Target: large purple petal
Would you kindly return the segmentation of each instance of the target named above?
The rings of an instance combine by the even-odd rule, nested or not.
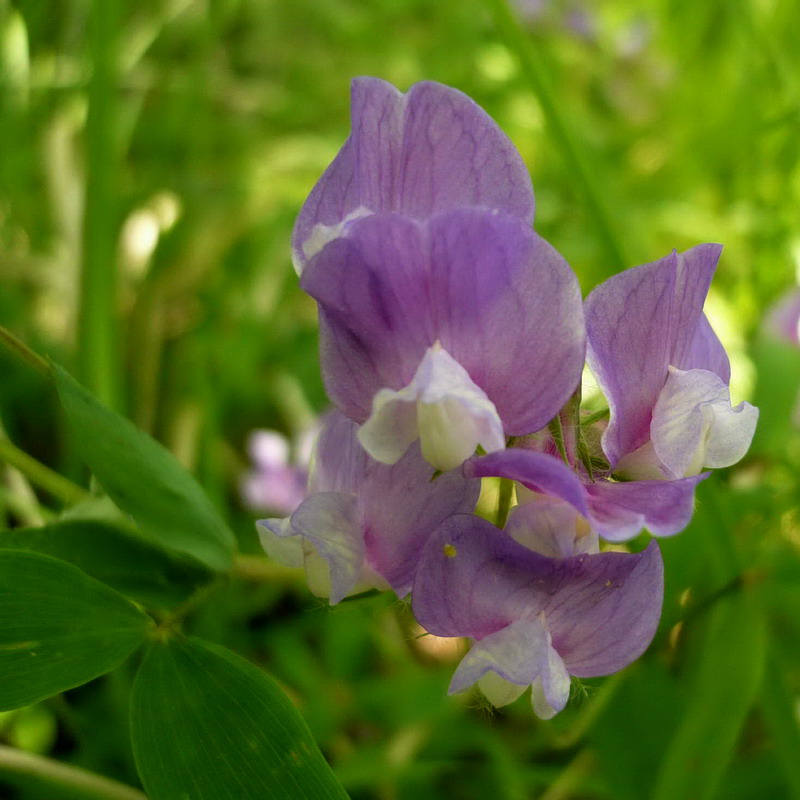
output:
[[[585,308],[588,339],[588,362],[609,403],[610,421],[603,435],[603,449],[613,465],[626,454],[638,448],[648,439],[651,410],[666,379],[670,348],[669,344],[670,316],[675,288],[677,254],[673,253],[658,261],[627,270],[612,277],[594,289],[586,299]]]
[[[561,256],[516,217],[472,209],[462,209],[438,214],[422,225],[394,215],[366,217],[351,223],[346,237],[333,241],[311,261],[303,275],[302,285],[320,304],[322,368],[329,394],[341,411],[361,423],[369,416],[373,395],[381,388],[399,390],[410,382],[428,347],[438,341],[494,403],[508,433],[514,435],[538,430],[555,415],[577,385],[584,356],[584,331],[577,279]]]
[[[293,234],[293,250],[298,270],[308,261],[307,244],[316,225],[332,228],[361,209],[374,213],[399,212],[420,219],[447,208],[473,206],[502,210],[531,225],[534,209],[533,189],[526,167],[510,140],[487,114],[463,93],[435,82],[417,83],[404,95],[389,83],[373,78],[357,78],[352,83],[352,132],[345,145],[311,192],[298,217]]]
[[[589,363],[609,402],[611,412],[609,424],[603,436],[603,447],[613,466],[621,458],[644,444],[648,438],[651,411],[665,382],[670,364],[683,369],[700,368],[713,370],[722,377],[729,376],[726,356],[703,314],[703,306],[721,249],[719,245],[703,243],[681,254],[673,253],[657,261],[627,270],[609,279],[592,291],[586,301]]]
[[[446,521],[429,539],[418,567],[413,593],[413,607],[416,618],[425,629],[439,636],[468,636],[479,640],[516,621],[544,615],[555,648],[572,674],[585,677],[615,672],[640,655],[651,640],[657,626],[663,594],[663,568],[658,547],[654,542],[641,554],[602,553],[555,560],[528,550],[486,521],[475,516],[457,515]]]
[[[388,466],[374,462],[359,494],[359,505],[369,566],[386,579],[398,596],[402,597],[410,591],[419,558],[427,539],[438,525],[453,514],[473,512],[480,492],[480,480],[466,480],[458,469],[433,477],[433,469],[421,455],[419,443],[411,446],[403,458],[394,465]]]
[[[702,474],[677,480],[647,480],[624,482],[602,480],[586,485],[591,524],[605,540],[617,542],[633,538],[645,527],[656,536],[671,536],[683,530],[689,523],[693,513],[695,487],[711,473]]]
[[[583,485],[575,473],[560,460],[543,453],[519,448],[510,448],[506,450],[471,459],[464,464],[463,470],[466,477],[501,477],[516,481],[533,491],[559,498],[567,502],[584,516],[588,518],[588,509]]]

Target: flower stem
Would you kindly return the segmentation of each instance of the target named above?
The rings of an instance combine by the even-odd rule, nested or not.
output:
[[[147,800],[144,794],[134,788],[86,770],[60,763],[54,760],[0,745],[0,774],[7,775],[10,781],[16,779],[21,784],[34,782],[47,785],[51,796],[61,796],[62,791],[72,796],[82,796],[88,800]]]
[[[6,438],[0,436],[0,458],[23,474],[33,483],[67,505],[71,505],[86,499],[90,495],[84,489],[70,481],[40,462],[19,448]]]
[[[514,485],[512,480],[507,478],[501,478],[500,483],[497,510],[496,512],[495,523],[498,528],[503,528],[507,520],[511,505],[514,489]]]
[[[51,373],[49,363],[36,353],[4,327],[0,325],[0,342],[15,355],[24,361],[42,374],[49,378]]]
[[[235,557],[234,564],[231,575],[237,579],[259,583],[283,583],[292,584],[302,578],[303,572],[301,568],[289,567],[276,563],[265,557],[253,555],[241,554]]]

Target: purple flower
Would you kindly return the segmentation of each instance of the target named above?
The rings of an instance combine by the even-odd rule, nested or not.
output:
[[[800,289],[795,289],[785,295],[771,307],[766,316],[766,328],[774,337],[796,347],[800,347]]]
[[[350,221],[372,214],[397,213],[420,221],[438,212],[461,207],[491,208],[517,217],[531,226],[534,213],[533,191],[528,171],[514,146],[491,118],[465,94],[435,82],[418,82],[405,95],[383,80],[363,77],[352,81],[351,99],[352,133],[310,194],[296,221],[292,242],[294,262],[299,274],[328,241],[343,235]]]
[[[527,170],[510,141],[477,105],[460,92],[435,83],[416,84],[405,96],[385,82],[363,78],[353,82],[352,134],[305,204],[295,226],[294,249],[302,287],[319,303],[322,370],[329,396],[342,412],[360,424],[359,441],[376,460],[393,465],[418,438],[425,458],[440,471],[457,467],[480,446],[489,452],[504,448],[506,435],[528,433],[544,425],[560,408],[577,384],[586,348],[578,282],[569,267],[553,248],[530,230],[535,202]]]
[[[705,467],[730,467],[744,456],[752,440],[758,415],[757,409],[745,402],[732,408],[729,389],[730,369],[727,355],[703,313],[703,305],[722,247],[705,243],[680,254],[674,252],[658,261],[624,271],[595,288],[586,300],[589,363],[610,404],[610,420],[601,442],[614,472],[631,478],[644,477],[674,479],[698,474]]]
[[[610,541],[618,542],[633,538],[645,527],[656,536],[671,536],[682,530],[692,518],[695,486],[707,477],[708,473],[676,480],[645,480],[624,482],[613,480],[609,471],[596,471],[590,476],[579,462],[568,465],[551,454],[515,447],[504,451],[470,459],[464,464],[463,471],[467,477],[501,477],[516,481],[524,489],[518,490],[520,505],[511,515],[530,513],[523,510],[528,503],[536,506],[546,499],[551,508],[550,516],[558,519],[565,537],[580,538],[588,525],[591,531]],[[545,525],[547,518],[539,514],[537,525]]]
[[[266,553],[282,563],[305,568],[310,588],[316,594],[329,597],[333,605],[348,595],[372,587],[391,588],[401,597],[410,590],[419,557],[426,540],[435,527],[452,514],[471,511],[476,505],[480,481],[466,479],[458,472],[449,472],[432,480],[433,470],[420,455],[418,446],[414,446],[393,466],[381,465],[367,455],[356,439],[357,425],[334,411],[326,420],[316,445],[308,495],[288,519],[272,519],[259,521],[259,534]]]
[[[692,518],[695,486],[707,476],[701,468],[727,466],[741,459],[751,442],[758,412],[746,402],[732,409],[728,384],[730,372],[727,356],[701,310],[721,248],[715,245],[701,245],[681,255],[675,253],[654,263],[628,270],[606,281],[589,295],[586,305],[590,363],[610,403],[610,420],[602,435],[602,453],[609,465],[590,468],[577,457],[574,441],[567,449],[568,465],[562,462],[553,444],[545,442],[544,453],[520,447],[468,461],[463,469],[469,477],[499,476],[515,480],[529,492],[520,492],[520,503],[548,496],[553,510],[573,536],[587,525],[610,542],[632,539],[644,526],[657,536],[670,536],[682,530]]]
[[[584,332],[579,288],[573,272],[555,250],[515,217],[496,211],[461,209],[437,213],[422,222],[392,214],[378,214],[351,222],[346,236],[331,242],[307,265],[301,285],[319,303],[322,370],[329,396],[342,412],[363,425],[359,439],[375,459],[391,464],[419,437],[423,453],[435,467],[445,470],[459,465],[480,445],[490,452],[504,447],[505,435],[526,434],[543,426],[555,415],[577,385],[584,358]]]
[[[470,637],[475,643],[458,666],[450,685],[450,693],[459,692],[476,683],[494,705],[505,705],[531,686],[534,712],[548,719],[563,708],[569,696],[570,676],[589,677],[612,674],[636,659],[651,642],[659,620],[663,594],[663,567],[658,547],[653,541],[642,554],[598,553],[581,541],[563,557],[550,557],[528,548],[551,551],[552,540],[529,532],[525,546],[481,518],[470,515],[457,515],[444,522],[428,540],[414,581],[413,610],[420,624],[433,635]],[[526,524],[519,522],[515,535],[525,537]]]
[[[249,436],[248,450],[255,467],[242,479],[242,496],[246,505],[253,510],[270,511],[282,514],[290,514],[300,503],[306,495],[308,468],[313,440],[317,433],[316,428],[303,433],[296,444],[294,458],[290,457],[290,443],[281,433],[271,430],[256,430]]]

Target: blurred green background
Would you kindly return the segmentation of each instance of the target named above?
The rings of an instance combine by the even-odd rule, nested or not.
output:
[[[614,272],[708,240],[726,245],[707,309],[733,359],[733,398],[753,400],[763,413],[749,458],[701,485],[694,522],[680,537],[663,542],[667,585],[662,627],[647,655],[619,676],[586,682],[552,723],[535,719],[526,700],[492,712],[473,695],[445,696],[457,652],[420,637],[406,607],[384,596],[348,601],[332,610],[309,595],[301,576],[251,561],[189,621],[191,631],[227,646],[271,672],[294,699],[353,800],[640,798],[800,799],[800,436],[791,419],[800,384],[800,351],[762,334],[766,308],[796,283],[800,256],[800,15],[796,0],[612,0],[601,2],[445,0],[0,0],[0,322],[37,350],[65,364],[93,391],[168,446],[194,472],[237,531],[243,552],[257,552],[252,512],[239,499],[250,431],[267,427],[296,440],[326,405],[317,363],[315,306],[300,291],[290,263],[288,235],[303,198],[342,144],[349,127],[349,81],[355,75],[379,75],[404,89],[417,80],[434,79],[466,91],[496,119],[519,148],[534,177],[538,229],[571,262],[585,291]],[[138,784],[128,741],[127,702],[133,668],[127,667],[58,698],[0,716],[0,742]],[[43,380],[0,351],[0,426],[11,442],[79,483],[86,481]],[[0,522],[11,528],[54,518],[62,503],[0,462]],[[0,797],[53,800],[53,789],[4,774],[0,764]]]

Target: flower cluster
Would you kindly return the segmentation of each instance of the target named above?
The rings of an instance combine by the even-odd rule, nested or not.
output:
[[[688,524],[696,485],[708,475],[704,468],[729,466],[746,454],[758,415],[750,404],[730,405],[728,357],[702,311],[720,247],[706,244],[615,275],[582,299],[576,276],[556,250],[533,231],[534,195],[527,169],[510,141],[482,109],[460,92],[432,82],[417,83],[405,95],[378,79],[362,78],[352,84],[352,134],[306,200],[294,228],[293,253],[302,288],[319,304],[321,370],[334,410],[325,420],[315,449],[307,494],[290,517],[259,522],[261,542],[272,557],[305,569],[311,589],[335,602],[369,587],[390,588],[401,598],[410,592],[415,618],[432,635],[471,638],[473,645],[454,673],[451,693],[477,684],[495,706],[510,702],[531,685],[534,711],[546,719],[565,707],[571,678],[607,675],[624,667],[646,650],[658,625],[663,593],[663,566],[656,541],[640,552],[601,552],[601,540],[622,543],[646,528],[656,536],[672,536]],[[475,513],[482,478],[503,478],[518,500],[501,529]],[[587,359],[608,403],[607,414],[580,410],[581,374]]]

